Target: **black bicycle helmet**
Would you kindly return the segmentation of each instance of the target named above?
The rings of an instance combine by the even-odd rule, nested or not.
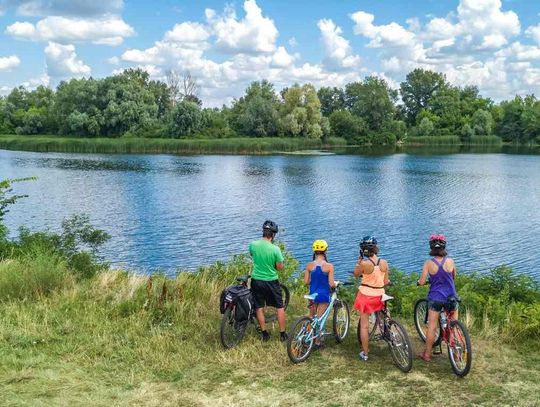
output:
[[[270,220],[266,220],[263,225],[263,232],[265,231],[269,231],[273,233],[274,234],[278,233],[278,225],[274,222]]]
[[[370,236],[365,236],[360,243],[360,250],[362,254],[367,255],[370,250],[371,249],[376,246],[377,246],[377,240],[374,236],[368,235]]]
[[[440,234],[435,234],[430,236],[429,242],[430,248],[431,249],[439,248],[444,249],[446,248],[446,238],[444,235]]]

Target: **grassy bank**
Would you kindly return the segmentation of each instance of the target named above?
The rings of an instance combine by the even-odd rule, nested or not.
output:
[[[415,360],[412,372],[403,375],[392,364],[390,355],[383,343],[373,344],[369,363],[360,363],[357,359],[358,346],[354,334],[356,315],[352,311],[352,330],[343,344],[337,345],[328,339],[328,347],[301,365],[294,366],[289,362],[284,345],[277,340],[277,326],[272,326],[273,337],[269,343],[261,343],[252,328],[237,350],[224,351],[218,341],[219,319],[218,300],[221,290],[250,268],[246,258],[239,257],[227,264],[218,264],[195,273],[182,273],[172,280],[155,275],[152,279],[119,271],[106,271],[89,278],[76,278],[60,258],[52,260],[44,253],[35,253],[0,262],[0,275],[11,276],[25,271],[28,282],[25,297],[6,279],[0,280],[0,379],[0,406],[38,405],[147,406],[290,406],[319,404],[327,406],[374,405],[427,405],[537,405],[540,386],[538,329],[515,339],[506,331],[513,321],[503,298],[480,293],[474,298],[474,289],[485,286],[486,293],[503,288],[509,297],[516,278],[503,273],[484,281],[472,275],[459,283],[465,303],[481,305],[485,299],[486,315],[476,313],[476,305],[463,314],[473,333],[473,367],[470,375],[460,381],[453,375],[446,355],[437,357],[429,364]],[[408,325],[417,352],[422,347],[413,328],[410,308],[415,299],[425,294],[413,286],[414,277],[393,273],[395,299],[393,311]],[[294,290],[288,315],[289,322],[306,311],[301,289],[292,278],[289,284]],[[290,256],[287,260],[287,274],[294,274],[297,264]],[[529,287],[527,300],[534,304],[535,287]]]
[[[502,139],[497,136],[492,135],[490,136],[472,136],[468,142],[462,142],[458,136],[422,136],[408,137],[404,140],[405,145],[418,146],[428,145],[429,146],[462,146],[460,145],[469,146],[499,146],[503,144]]]
[[[32,136],[0,135],[0,149],[43,152],[86,153],[108,153],[129,154],[133,153],[142,154],[150,153],[155,154],[210,154],[214,153],[233,154],[266,154],[282,152],[289,152],[308,149],[319,149],[327,147],[342,146],[346,144],[345,139],[331,138],[324,143],[319,140],[300,138],[243,138],[209,139],[162,139],[132,138],[71,138],[55,136]]]

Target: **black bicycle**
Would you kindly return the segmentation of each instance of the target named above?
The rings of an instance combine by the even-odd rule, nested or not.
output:
[[[369,321],[369,339],[378,340],[378,339],[386,341],[389,347],[390,352],[395,365],[403,372],[410,372],[413,362],[413,348],[408,333],[401,323],[391,318],[387,303],[394,297],[384,294],[382,300],[384,304],[384,308],[380,311],[370,314]],[[361,319],[359,319],[357,329],[357,338],[361,348]]]
[[[220,341],[224,348],[229,349],[235,347],[243,338],[250,323],[254,325],[259,333],[260,331],[254,309],[242,310],[242,318],[237,318],[240,313],[239,306],[233,297],[225,295],[221,305],[223,314],[220,326]],[[246,275],[237,278],[239,293],[243,287],[244,293],[250,293],[248,282],[252,276]],[[290,299],[290,293],[288,289],[284,284],[280,283],[282,294],[284,308],[287,309]],[[274,322],[277,318],[276,312],[265,314],[265,318],[266,322]]]

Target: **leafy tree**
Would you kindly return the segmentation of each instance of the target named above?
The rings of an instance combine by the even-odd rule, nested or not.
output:
[[[173,138],[181,138],[190,136],[196,134],[201,131],[204,125],[204,116],[199,106],[192,102],[182,101],[173,108],[171,116],[170,133]]]
[[[212,109],[208,108],[202,110],[204,126],[201,131],[201,135],[206,138],[224,138],[231,137],[235,134],[230,127],[228,117],[229,109],[225,106],[221,109],[216,108]]]
[[[463,142],[469,142],[474,135],[475,133],[472,127],[467,123],[465,124],[464,124],[461,130],[460,136],[460,140]]]
[[[433,133],[434,129],[434,125],[432,121],[427,117],[423,117],[425,118],[422,118],[418,126],[418,135],[421,136],[431,136]]]
[[[332,113],[329,118],[331,130],[331,134],[335,137],[342,137],[346,139],[349,144],[356,143],[362,144],[368,142],[368,129],[365,121],[361,118],[352,114],[347,110],[337,110]]]
[[[345,109],[345,94],[343,89],[335,87],[321,87],[317,92],[317,94],[321,104],[321,112],[323,116],[328,117],[335,111]]]
[[[431,100],[436,93],[448,87],[445,75],[437,72],[417,68],[408,74],[405,81],[401,83],[400,88],[401,95],[409,123],[415,123],[417,114],[423,109],[427,109]]]
[[[387,126],[393,120],[395,113],[395,101],[397,98],[397,92],[391,89],[385,80],[377,77],[369,76],[362,82],[354,82],[347,85],[345,91],[346,104],[350,111],[355,115],[364,119],[370,130],[379,131]]]
[[[264,80],[252,82],[246,90],[245,95],[234,101],[230,114],[231,126],[238,134],[250,137],[264,137],[277,135],[279,126],[278,104],[278,100],[274,90],[273,84]]]
[[[500,137],[502,137],[503,141],[511,141],[526,142],[523,126],[521,119],[525,104],[524,99],[517,95],[512,101],[505,101],[500,104],[503,112],[503,115],[498,127],[497,132]]]
[[[322,138],[324,134],[323,127],[325,127],[321,111],[321,105],[314,87],[310,84],[301,85],[295,85],[282,91],[283,103],[280,109],[280,113],[282,128],[285,133],[294,137]]]
[[[471,125],[475,135],[490,135],[492,131],[493,121],[491,113],[483,109],[479,109],[474,113],[472,118]]]

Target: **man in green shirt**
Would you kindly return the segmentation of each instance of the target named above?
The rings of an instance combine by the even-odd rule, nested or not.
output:
[[[283,341],[287,340],[286,327],[285,310],[283,304],[282,292],[279,284],[277,271],[284,269],[284,259],[279,247],[273,244],[274,237],[278,231],[278,224],[268,220],[263,223],[263,235],[262,239],[254,241],[249,245],[249,251],[253,260],[253,267],[251,283],[251,289],[258,322],[262,332],[262,339],[265,341],[269,340],[270,335],[266,329],[266,324],[264,314],[264,306],[270,306],[276,308],[279,327],[280,329],[280,340]]]

